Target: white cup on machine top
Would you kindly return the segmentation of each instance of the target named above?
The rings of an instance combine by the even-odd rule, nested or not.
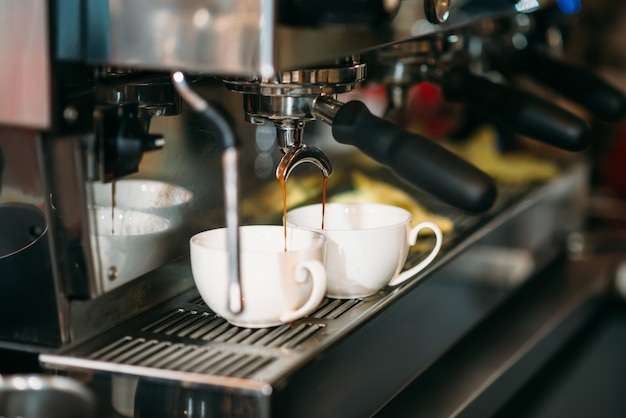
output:
[[[228,308],[228,290],[229,276],[228,250],[226,236],[226,228],[215,229],[199,233],[193,236],[190,241],[192,275],[197,289],[209,308],[232,324],[240,327],[257,328],[271,327],[294,321],[311,313],[317,308],[325,296],[326,288],[326,272],[324,266],[326,240],[324,236],[313,231],[286,227],[286,240],[283,226],[261,225],[240,226],[240,262],[243,309],[239,314],[233,314]]]
[[[423,221],[412,227],[412,214],[405,209],[390,205],[371,203],[330,203],[325,205],[324,225],[322,230],[322,204],[316,204],[293,209],[287,213],[286,220],[288,226],[308,229],[324,234],[328,241],[327,245],[326,266],[328,278],[327,293],[329,297],[342,299],[364,297],[372,295],[386,286],[396,286],[415,276],[430,264],[436,257],[442,246],[442,233],[439,227],[431,221]],[[411,246],[416,244],[419,233],[430,228],[435,239],[433,247],[425,258],[412,267],[402,271]]]

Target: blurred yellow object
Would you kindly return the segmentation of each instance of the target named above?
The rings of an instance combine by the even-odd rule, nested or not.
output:
[[[497,131],[492,127],[487,125],[480,128],[466,141],[456,144],[444,144],[447,148],[493,177],[497,181],[504,183],[520,183],[549,180],[559,174],[559,168],[557,164],[551,161],[536,157],[526,152],[508,152],[502,153],[498,150],[497,141]]]
[[[430,220],[438,225],[444,234],[451,232],[454,228],[454,222],[448,218],[434,214],[429,211],[413,199],[409,194],[394,186],[384,182],[372,179],[359,172],[352,172],[352,180],[354,185],[354,189],[329,197],[329,202],[370,202],[387,204],[401,207],[409,211],[412,215],[412,221],[413,225],[426,220]]]

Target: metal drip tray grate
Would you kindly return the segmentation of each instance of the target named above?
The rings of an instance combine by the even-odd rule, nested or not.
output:
[[[328,299],[307,319],[278,327],[257,329],[241,328],[232,325],[206,308],[200,298],[191,302],[192,308],[180,308],[169,314],[141,328],[141,331],[168,336],[197,340],[257,347],[277,347],[294,349],[325,326],[324,320],[334,320],[350,309],[360,304],[361,300],[334,300]]]
[[[154,339],[134,338],[129,336],[123,338],[86,357],[98,361],[187,372],[244,378],[249,378],[256,372],[275,360],[273,357],[247,354],[238,354],[230,351],[179,343],[165,342]]]
[[[370,301],[360,299],[350,300],[325,299],[318,309],[307,318],[277,327],[256,329],[243,328],[232,325],[211,311],[193,289],[185,300],[176,307],[142,315],[114,332],[97,338],[65,355],[60,356],[49,354],[42,356],[43,362],[71,368],[81,368],[134,375],[224,385],[224,378],[244,379],[261,383],[275,380],[285,369],[289,369],[302,360],[299,352],[306,354],[309,349],[328,339],[327,328],[344,315],[351,315],[363,305],[371,304],[375,298]]]

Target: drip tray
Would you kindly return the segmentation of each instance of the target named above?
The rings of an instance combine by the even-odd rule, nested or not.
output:
[[[53,368],[84,369],[213,385],[238,387],[254,390],[266,390],[267,382],[274,382],[283,377],[286,371],[294,369],[309,357],[309,353],[332,340],[333,334],[340,334],[342,326],[348,326],[384,300],[384,293],[365,299],[343,300],[325,299],[318,309],[308,317],[282,326],[258,329],[242,328],[234,326],[212,312],[193,289],[178,298],[185,300],[174,304],[175,308],[155,309],[102,336],[62,354],[42,354],[40,358],[44,365]]]
[[[119,375],[188,388],[195,387],[203,394],[223,393],[261,399],[256,412],[244,416],[274,416],[357,416],[370,416],[415,377],[525,280],[521,277],[501,283],[473,279],[465,274],[448,280],[452,271],[464,271],[463,267],[446,271],[446,267],[458,266],[464,252],[475,244],[498,245],[497,238],[503,236],[507,246],[540,252],[543,248],[535,242],[539,235],[543,244],[561,233],[558,223],[550,223],[551,229],[547,230],[542,220],[562,219],[569,215],[562,208],[572,208],[571,200],[579,198],[576,185],[580,183],[581,171],[579,166],[549,183],[533,187],[501,188],[498,206],[485,216],[471,217],[434,203],[426,205],[434,212],[452,218],[455,223],[455,232],[444,238],[444,247],[434,262],[414,278],[395,288],[384,289],[371,297],[351,300],[326,299],[312,315],[289,324],[268,329],[250,329],[233,326],[214,314],[203,302],[194,288],[86,342],[52,353],[40,354],[40,362],[50,370],[94,371],[103,376]],[[191,275],[188,260],[179,263],[183,274]],[[409,262],[414,262],[424,254],[411,254]],[[519,228],[524,234],[511,233]]]
[[[224,378],[238,378],[237,386],[241,385],[241,379],[250,380],[249,388],[262,388],[265,382],[276,380],[282,370],[289,369],[299,362],[298,352],[309,346],[314,346],[327,337],[324,332],[328,323],[358,307],[369,303],[359,300],[325,300],[316,312],[306,319],[274,328],[252,329],[233,326],[209,310],[199,297],[195,296],[188,302],[173,310],[143,316],[124,327],[127,332],[123,332],[111,342],[111,334],[95,340],[73,353],[72,357],[48,355],[43,355],[43,362],[67,366],[142,376],[148,376],[208,384],[225,384]]]

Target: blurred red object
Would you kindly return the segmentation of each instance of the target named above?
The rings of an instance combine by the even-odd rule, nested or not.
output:
[[[600,169],[602,176],[602,180],[612,192],[621,197],[626,197],[626,121],[617,129],[617,133],[610,146]]]
[[[447,139],[460,129],[465,122],[466,113],[463,105],[450,103],[446,101],[439,87],[428,82],[424,82],[416,85],[409,90],[408,104],[405,117],[407,128],[413,131],[419,132],[429,138],[438,140]]]

